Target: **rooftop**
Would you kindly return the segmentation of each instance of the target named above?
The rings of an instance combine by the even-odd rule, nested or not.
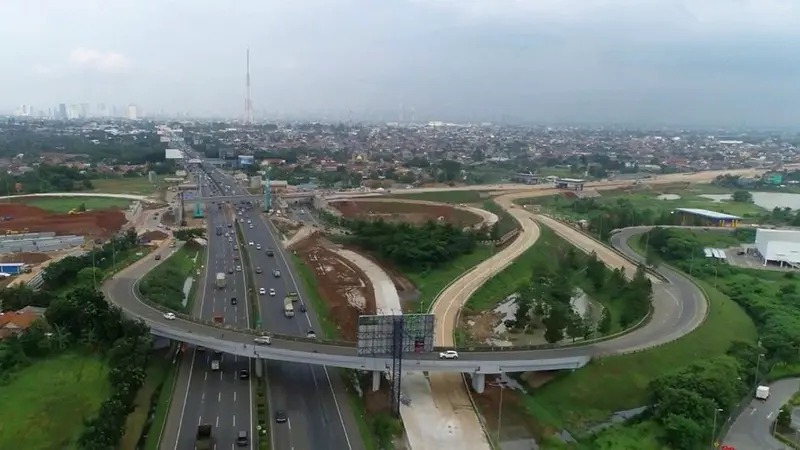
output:
[[[709,210],[693,208],[676,208],[676,211],[678,211],[696,215],[712,219],[723,219],[738,220],[742,219],[741,217]]]

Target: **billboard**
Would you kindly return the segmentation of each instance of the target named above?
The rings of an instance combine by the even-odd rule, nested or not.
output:
[[[250,155],[241,155],[237,158],[239,158],[239,164],[242,165],[253,165],[254,163],[254,156]]]
[[[433,351],[434,343],[434,314],[406,314],[404,315],[375,315],[359,316],[357,334],[357,355],[362,356],[391,356],[396,333],[400,332],[401,344],[403,353],[424,353]]]
[[[178,149],[166,149],[165,152],[165,159],[183,159],[184,155],[182,151]]]

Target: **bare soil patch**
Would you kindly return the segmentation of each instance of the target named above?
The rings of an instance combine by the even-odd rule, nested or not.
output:
[[[415,203],[343,200],[329,203],[329,206],[339,211],[344,217],[349,218],[369,219],[373,220],[382,219],[388,222],[405,222],[419,225],[431,221],[445,221],[459,227],[473,226],[482,221],[480,217],[472,213],[443,204],[439,205]]]
[[[120,230],[127,222],[123,211],[115,209],[90,211],[78,214],[54,214],[37,207],[18,204],[0,204],[0,216],[11,218],[0,223],[0,234],[30,232],[54,232],[58,235],[71,234],[98,237],[106,237]]]
[[[0,261],[5,262],[21,262],[27,264],[33,265],[40,264],[51,259],[51,257],[46,254],[42,253],[33,253],[22,252],[18,253],[6,254],[0,257]]]
[[[332,320],[336,324],[342,338],[348,340],[356,340],[358,316],[364,314],[376,314],[375,300],[372,286],[366,274],[356,266],[341,258],[329,248],[334,244],[315,236],[297,243],[294,249],[296,253],[314,273],[321,298],[326,302],[330,311]]]
[[[140,237],[149,240],[162,240],[167,238],[169,236],[165,233],[160,231],[150,231],[141,235]]]

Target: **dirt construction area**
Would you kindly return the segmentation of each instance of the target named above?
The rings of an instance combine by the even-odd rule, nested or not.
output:
[[[295,252],[313,272],[316,280],[319,294],[327,305],[340,334],[343,339],[355,341],[357,332],[357,321],[359,314],[376,314],[376,308],[373,290],[368,278],[360,269],[337,255],[331,249],[335,245],[316,236],[298,243],[294,248]]]
[[[445,221],[459,227],[473,226],[479,223],[483,218],[469,212],[446,205],[398,202],[371,201],[361,200],[347,200],[330,202],[329,206],[339,211],[344,217],[352,219],[356,218],[373,220],[382,219],[388,222],[405,222],[415,224],[423,224],[429,221]]]
[[[58,235],[65,235],[70,234],[94,237],[106,237],[120,230],[127,222],[124,212],[120,210],[105,210],[91,211],[75,214],[55,214],[36,207],[17,204],[0,204],[0,217],[8,219],[0,221],[0,234],[31,232],[54,232]]]

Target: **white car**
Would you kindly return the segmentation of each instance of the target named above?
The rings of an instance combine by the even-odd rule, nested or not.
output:
[[[248,244],[249,246],[253,246],[254,244],[251,240]]]
[[[235,249],[233,250],[238,250],[238,245],[235,244],[233,248]]]
[[[270,290],[269,288],[269,295],[271,296],[275,296],[276,294],[275,289],[271,288]]]
[[[249,229],[253,229],[253,225],[251,225],[253,224],[249,225]]]
[[[457,351],[453,350],[446,350],[448,351],[440,352],[439,354],[439,358],[442,359],[458,359],[458,355]]]
[[[259,295],[265,295],[266,293],[266,292],[265,288],[260,288],[259,291]]]
[[[256,338],[255,337],[254,342],[255,344],[264,345],[271,345],[271,338],[268,336],[260,336]]]
[[[248,218],[247,223],[250,224],[251,222],[250,218],[249,220]]]
[[[163,317],[168,320],[174,320],[176,319],[176,315],[175,314],[171,312],[168,312],[164,314]]]
[[[236,270],[237,272],[241,272],[241,266],[236,266]]]
[[[256,247],[257,250],[261,250],[262,248],[260,244],[257,244]]]

